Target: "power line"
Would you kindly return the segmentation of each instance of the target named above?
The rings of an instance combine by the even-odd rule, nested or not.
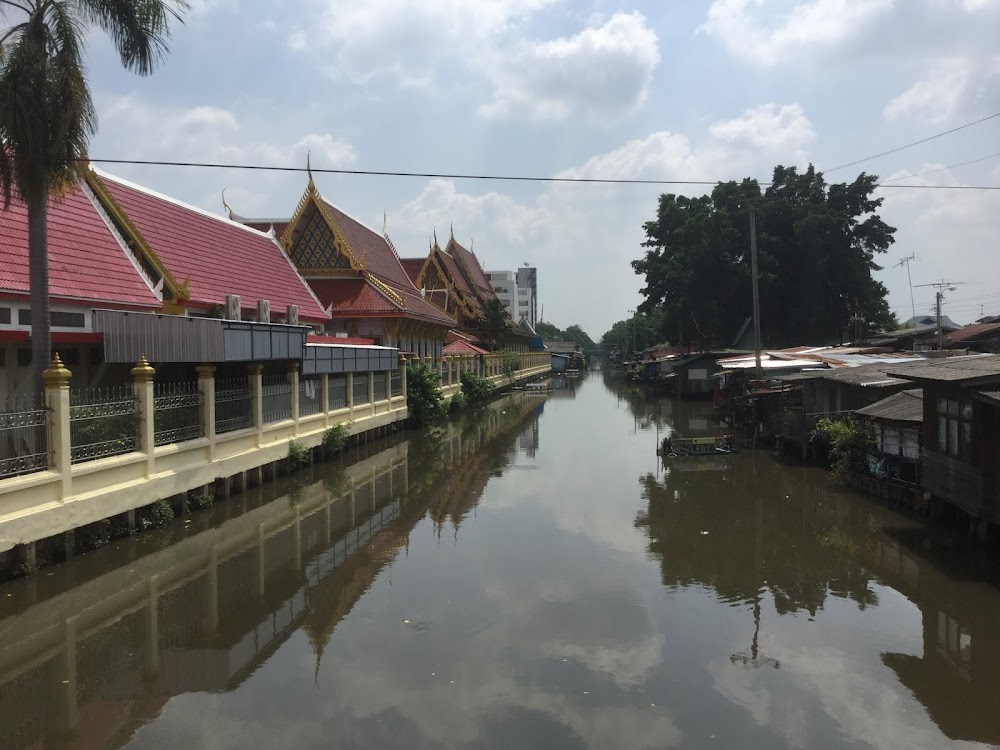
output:
[[[1000,117],[1000,112],[998,112],[975,121],[967,123],[943,132],[906,144],[875,154],[828,169],[821,171],[825,174],[852,166],[871,160],[895,153],[951,134],[996,118]]]
[[[418,172],[296,167],[227,163],[150,160],[88,158],[84,160],[93,163],[144,166],[158,166],[261,171],[369,176],[427,178],[548,183],[617,184],[636,185],[688,185],[715,186],[724,180],[685,180],[613,178],[561,177],[459,173]],[[959,190],[1000,191],[1000,185],[934,185],[912,184],[886,184],[877,183],[875,187],[930,190]],[[771,182],[757,182],[761,186],[771,186]],[[14,158],[32,158],[22,156]]]
[[[922,176],[958,168],[982,162],[1000,157],[1000,153],[996,153],[991,155],[968,161],[943,167],[903,176],[882,180],[883,184],[905,179],[909,179]]]

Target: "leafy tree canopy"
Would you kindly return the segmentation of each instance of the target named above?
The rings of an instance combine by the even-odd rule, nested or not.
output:
[[[638,312],[629,319],[615,322],[611,328],[601,337],[600,345],[608,352],[614,351],[623,352],[642,351],[648,348],[660,345],[667,346],[671,338],[665,327],[666,317],[661,307],[656,307],[648,313]]]
[[[862,173],[851,183],[829,184],[811,165],[803,174],[793,167],[776,166],[771,185],[763,191],[754,179],[717,184],[711,194],[693,198],[671,194],[661,194],[656,218],[644,224],[646,256],[631,263],[636,273],[645,277],[640,313],[662,309],[664,328],[673,337],[717,346],[730,344],[752,311],[749,216],[751,207],[755,208],[759,256],[761,325],[766,346],[843,342],[852,329],[851,316],[862,315],[866,331],[881,330],[891,324],[886,287],[871,275],[881,269],[874,259],[894,242],[894,230],[875,213],[883,201],[873,197],[878,177]]]
[[[548,322],[542,321],[535,324],[535,330],[537,334],[547,341],[554,340],[562,340],[564,335],[562,330]]]

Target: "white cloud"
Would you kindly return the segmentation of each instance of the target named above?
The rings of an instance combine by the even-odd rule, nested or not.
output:
[[[940,123],[949,119],[955,111],[966,92],[970,78],[970,67],[968,61],[961,59],[934,62],[928,76],[918,81],[905,91],[892,99],[885,107],[883,111],[885,118],[890,120],[907,117],[921,116],[933,123]]]
[[[802,155],[806,146],[815,141],[815,132],[801,105],[795,103],[778,107],[772,102],[747,110],[742,117],[717,123],[711,126],[709,130],[712,136],[724,143],[774,151],[786,151],[794,153],[798,157]]]
[[[438,67],[446,61],[459,61],[466,67],[483,52],[483,46],[511,31],[517,24],[556,0],[425,0],[418,2],[400,3],[396,0],[309,0],[301,11],[309,21],[291,34],[290,41],[296,49],[321,51],[318,55],[327,61],[327,70],[336,78],[359,84],[367,83],[374,79],[386,78],[407,86],[423,86],[430,83]],[[333,48],[333,61],[327,60],[329,48]]]
[[[867,26],[893,9],[894,0],[812,0],[795,4],[779,3],[784,10],[767,13],[775,4],[767,4],[762,0],[714,0],[708,12],[707,20],[702,29],[718,37],[733,55],[762,66],[771,66],[820,51],[835,49]]]
[[[124,96],[98,99],[101,128],[100,143],[113,144],[114,158],[282,166],[305,165],[307,153],[311,153],[312,165],[319,168],[344,168],[356,162],[356,152],[351,144],[329,133],[296,134],[280,128],[266,117],[246,117],[232,110],[212,106],[180,107],[160,106],[130,93]],[[154,170],[115,164],[107,166],[109,170],[176,197],[212,210],[221,210],[220,190],[228,185],[227,198],[237,212],[242,214],[261,213],[272,216],[275,212],[274,195],[282,190],[294,195],[305,187],[305,177],[297,174],[256,172],[252,178],[243,170],[202,170],[198,172],[165,168]],[[103,152],[99,145],[91,151],[95,158],[100,158]],[[282,205],[278,212],[290,212],[291,208]]]
[[[646,25],[645,17],[637,13],[613,15],[602,25],[592,25],[575,35],[542,42],[521,42],[514,50],[498,50],[494,67],[487,72],[494,86],[493,100],[479,109],[481,115],[490,119],[503,119],[523,114],[532,119],[563,119],[578,110],[601,118],[612,117],[635,110],[645,100],[653,72],[660,59],[655,32]]]

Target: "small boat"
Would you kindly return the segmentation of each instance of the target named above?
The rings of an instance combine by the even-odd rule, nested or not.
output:
[[[735,452],[732,436],[727,436],[687,438],[665,437],[657,450],[657,455],[670,458],[689,456],[720,455],[727,455]]]

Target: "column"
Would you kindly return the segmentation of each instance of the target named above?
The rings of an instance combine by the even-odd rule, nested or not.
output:
[[[252,422],[257,431],[257,447],[261,447],[263,440],[263,396],[262,373],[262,365],[258,364],[250,364],[248,367],[248,378],[251,396]]]
[[[287,366],[288,379],[290,386],[290,407],[291,419],[297,424],[293,433],[298,434],[298,425],[300,413],[299,388],[299,374],[297,362],[289,362]]]
[[[401,382],[401,392],[403,397],[406,398],[407,394],[407,371],[405,354],[399,353],[399,363]]]
[[[153,379],[156,371],[149,364],[143,354],[139,361],[131,371],[134,379],[139,437],[139,448],[146,456],[146,465],[145,476],[151,476],[155,471],[154,461],[155,435],[155,421],[154,416],[155,410],[154,387]]]
[[[444,361],[443,356],[440,358],[436,358],[435,363],[435,370],[439,378],[439,386],[445,385],[444,378]]]
[[[368,401],[371,406],[371,413],[373,416],[376,412],[374,394],[374,372],[370,371],[367,374],[368,397]]]
[[[60,499],[64,500],[72,494],[72,486],[71,468],[72,464],[70,418],[69,381],[71,374],[61,361],[58,354],[55,354],[49,366],[42,374],[45,387],[45,401],[51,415],[48,430],[48,447],[50,454],[50,466],[61,475]]]
[[[319,386],[321,390],[320,397],[320,409],[324,415],[324,426],[329,428],[330,424],[329,413],[330,409],[329,398],[329,374],[324,373],[320,377],[320,382]]]
[[[216,454],[216,424],[215,383],[214,374],[216,370],[214,365],[202,364],[196,368],[199,377],[198,385],[201,396],[201,414],[203,433],[208,440],[209,448],[208,455],[209,461],[214,461]]]

